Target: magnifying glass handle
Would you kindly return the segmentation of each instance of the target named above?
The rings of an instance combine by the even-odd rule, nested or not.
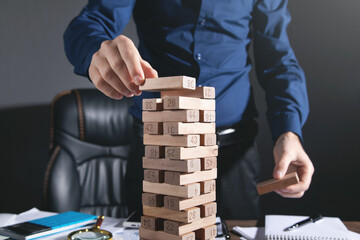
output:
[[[106,216],[99,216],[99,217],[94,227],[95,228],[101,229],[100,228],[100,227],[105,217]]]

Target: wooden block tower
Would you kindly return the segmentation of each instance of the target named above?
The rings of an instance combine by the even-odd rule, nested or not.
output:
[[[139,88],[145,91],[161,91],[161,99],[143,99],[143,106],[144,138],[145,152],[143,159],[144,176],[142,201],[143,207],[143,213],[139,235],[141,239],[152,240],[158,239],[163,240],[192,240],[199,239],[204,240],[215,239],[216,233],[216,215],[217,207],[216,203],[215,180],[217,176],[217,160],[218,148],[216,144],[215,111],[215,89],[211,87],[196,87],[196,79],[184,76],[169,77],[146,79],[145,84]]]

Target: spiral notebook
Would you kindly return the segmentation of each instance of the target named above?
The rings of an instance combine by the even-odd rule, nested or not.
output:
[[[288,240],[286,239],[294,240],[292,239],[300,240],[304,239],[329,240],[351,240],[350,233],[346,227],[339,218],[329,217],[325,217],[321,220],[315,223],[311,223],[303,226],[295,230],[291,231],[284,231],[284,229],[294,224],[309,217],[306,216],[297,216],[275,215],[267,215],[265,219],[265,239],[270,240]]]

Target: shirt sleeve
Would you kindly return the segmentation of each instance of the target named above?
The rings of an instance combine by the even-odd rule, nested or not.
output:
[[[102,42],[106,40],[111,40],[118,36],[123,30],[129,21],[131,16],[135,1],[136,0],[89,0],[88,4],[83,9],[78,16],[73,19],[64,33],[64,38],[65,52],[70,62],[73,64],[75,73],[80,75],[87,76],[88,74],[88,70],[93,54],[98,51]]]
[[[291,18],[287,8],[287,0],[260,0],[254,5],[253,16],[253,36],[254,50],[256,74],[260,84],[266,93],[267,111],[267,117],[274,142],[283,133],[290,131],[298,135],[302,141],[302,128],[308,116],[309,110],[305,76],[303,71],[299,65],[294,53],[290,45],[286,30]]]

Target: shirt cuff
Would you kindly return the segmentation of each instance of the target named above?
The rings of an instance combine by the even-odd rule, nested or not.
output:
[[[302,143],[303,143],[302,131],[302,127],[301,122],[298,115],[289,113],[283,113],[270,118],[269,117],[269,121],[273,139],[274,143],[276,143],[276,141],[280,135],[286,132],[292,132],[296,134],[299,138]]]

